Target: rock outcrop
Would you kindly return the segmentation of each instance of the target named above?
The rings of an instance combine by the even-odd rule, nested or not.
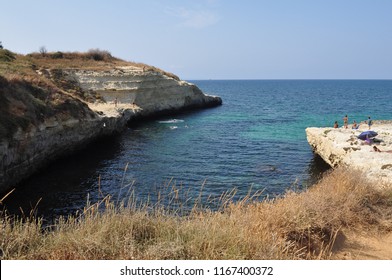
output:
[[[62,76],[63,81],[75,84],[86,92],[92,92],[96,95],[100,96],[99,100],[87,101],[67,93],[67,88],[56,94],[66,96],[65,104],[70,102],[77,104],[66,110],[53,110],[50,116],[46,115],[29,124],[25,129],[20,127],[9,137],[1,137],[0,142],[0,192],[4,192],[23,179],[29,176],[52,160],[61,155],[67,154],[97,138],[121,131],[131,120],[154,116],[158,114],[170,114],[183,109],[210,107],[220,105],[223,101],[218,97],[205,95],[196,86],[185,81],[181,81],[157,71],[145,70],[141,67],[124,66],[101,70],[71,69],[55,69],[56,73]],[[50,80],[52,75],[51,70],[36,71]],[[66,113],[71,110],[77,110],[75,114]],[[23,89],[23,94],[29,94],[27,89]],[[38,100],[39,105],[48,100]],[[6,100],[9,104],[15,101]],[[23,103],[21,109],[26,107]]]
[[[142,116],[148,116],[166,112],[170,112],[192,108],[202,108],[220,105],[222,102],[219,97],[206,95],[196,86],[185,81],[177,80],[162,73],[148,70],[143,70],[143,68],[131,66],[124,66],[113,69],[104,71],[78,70],[68,70],[64,71],[67,77],[72,80],[77,81],[82,88],[87,91],[94,91],[98,93],[108,102],[114,102],[116,98],[120,104],[134,104],[141,109],[138,113]]]
[[[360,128],[356,130],[352,129],[338,128],[321,128],[311,127],[306,129],[307,139],[314,152],[321,156],[331,167],[346,166],[354,168],[362,171],[372,180],[376,181],[385,187],[392,187],[392,122],[388,121],[376,121],[371,130],[377,131],[378,135],[370,145],[364,141],[357,138],[360,133],[368,130],[367,124],[361,124]],[[374,147],[375,146],[382,152],[375,152]]]

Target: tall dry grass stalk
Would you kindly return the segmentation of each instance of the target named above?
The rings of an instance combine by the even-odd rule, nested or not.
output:
[[[345,230],[392,229],[391,223],[385,224],[385,217],[380,216],[381,210],[391,206],[391,194],[376,191],[364,176],[354,171],[339,169],[328,174],[316,185],[301,193],[290,191],[278,198],[261,201],[250,195],[235,203],[232,198],[233,193],[229,192],[221,198],[221,208],[216,211],[200,207],[196,202],[190,211],[180,212],[159,204],[137,204],[134,197],[125,202],[117,204],[107,195],[98,203],[88,205],[81,213],[65,218],[61,218],[49,228],[43,228],[41,219],[16,220],[6,216],[2,217],[0,234],[2,259],[327,259],[331,257],[336,237],[343,234]],[[171,187],[171,198],[178,197],[177,188]]]

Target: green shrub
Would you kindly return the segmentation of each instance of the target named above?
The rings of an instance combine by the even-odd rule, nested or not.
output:
[[[15,60],[15,54],[10,51],[6,49],[0,49],[0,61],[3,62],[10,62],[14,60]]]
[[[50,53],[50,57],[54,59],[60,59],[64,58],[64,53],[59,51],[56,52],[51,54]]]
[[[88,59],[92,59],[96,61],[103,61],[110,60],[112,57],[111,53],[107,51],[98,49],[91,49],[87,52],[86,56]]]

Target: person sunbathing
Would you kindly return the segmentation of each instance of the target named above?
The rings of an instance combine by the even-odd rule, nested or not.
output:
[[[373,150],[376,152],[381,152],[381,151],[377,146],[373,146]]]
[[[373,146],[373,151],[378,152],[383,152],[392,153],[392,150],[386,151],[381,151],[377,146]]]

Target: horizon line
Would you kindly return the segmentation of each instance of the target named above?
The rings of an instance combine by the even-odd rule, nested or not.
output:
[[[274,80],[279,81],[297,81],[295,80],[301,81],[299,80],[305,81],[305,80],[309,81],[313,80],[314,81],[329,81],[327,80],[334,81],[387,81],[392,81],[392,78],[188,78],[182,80],[206,81],[210,81],[208,80],[215,81],[255,81],[259,80],[272,81]]]

